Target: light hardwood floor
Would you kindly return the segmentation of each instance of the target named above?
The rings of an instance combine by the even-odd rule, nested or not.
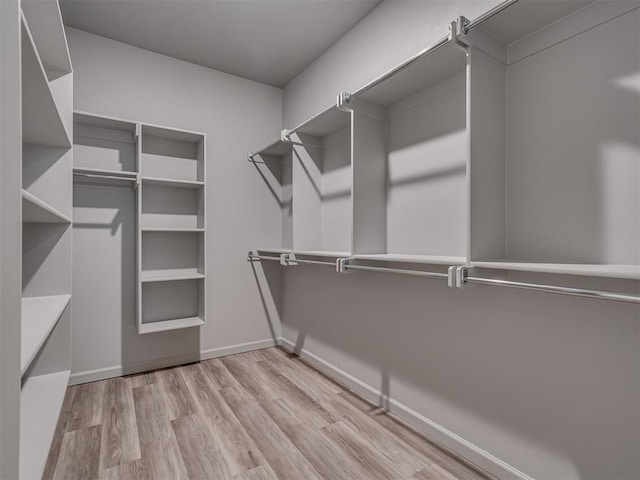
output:
[[[44,475],[44,479],[154,479],[311,480],[315,479],[338,480],[401,480],[476,480],[489,478],[431,443],[388,413],[370,404],[321,374],[296,357],[276,348],[271,348],[138,375],[69,387]]]

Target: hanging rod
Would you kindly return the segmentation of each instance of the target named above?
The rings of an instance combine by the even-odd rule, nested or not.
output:
[[[356,270],[385,273],[390,273],[410,276],[428,278],[450,280],[450,273],[431,272],[403,269],[383,267],[376,267],[361,265],[355,265],[351,264],[348,258],[342,258],[338,260],[338,271],[342,273],[348,270]]]
[[[73,172],[73,176],[78,176],[92,178],[110,179],[126,181],[130,181],[135,183],[139,183],[137,177],[128,177],[111,175],[92,173],[77,172]]]
[[[563,295],[575,296],[633,303],[640,304],[640,295],[626,294],[595,290],[553,285],[547,285],[496,279],[468,276],[468,271],[469,267],[458,267],[458,286],[460,287],[468,283],[472,283],[513,288],[531,290]]]
[[[254,251],[249,251],[247,258],[247,261],[252,262],[265,260],[268,261],[275,261],[279,262],[281,261],[281,257],[279,256],[275,257],[269,256],[262,256],[252,252]]]
[[[293,258],[292,258],[291,254],[283,254],[283,258],[282,261],[284,265],[308,264],[311,265],[322,265],[336,267],[336,263],[334,262],[323,261],[313,260],[300,259],[295,256],[295,252]]]

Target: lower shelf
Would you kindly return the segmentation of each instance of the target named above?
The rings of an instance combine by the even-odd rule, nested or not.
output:
[[[42,477],[63,402],[70,375],[70,370],[61,372],[31,377],[26,380],[22,387],[20,409],[20,478],[33,479]]]
[[[179,319],[145,323],[139,324],[139,334],[144,334],[160,332],[193,327],[198,327],[204,325],[204,320],[199,317],[192,317]]]
[[[205,278],[204,274],[199,272],[195,269],[166,269],[164,270],[158,270],[142,271],[140,278],[142,283],[150,282],[173,281],[195,279],[201,279]]]
[[[520,271],[559,274],[591,276],[616,278],[640,280],[640,265],[589,264],[571,264],[549,263],[519,262],[501,261],[473,261],[470,266],[481,268]]]

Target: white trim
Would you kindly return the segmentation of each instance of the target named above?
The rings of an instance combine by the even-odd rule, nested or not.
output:
[[[235,345],[201,351],[199,359],[205,360],[230,355],[268,348],[276,346],[280,344],[280,339],[267,339]]]
[[[70,378],[69,385],[74,385],[91,382],[138,373],[174,366],[240,353],[272,347],[279,345],[279,340],[275,339],[265,339],[257,341],[223,347],[201,351],[200,353],[192,353],[133,363],[126,366],[119,365],[80,372],[73,373]]]
[[[319,357],[305,349],[298,350],[294,343],[282,337],[279,342],[283,348],[298,355],[319,370],[340,382],[374,404],[385,408],[431,439],[447,448],[477,466],[497,477],[503,479],[533,480],[533,478],[522,472],[442,426],[394,399],[386,396],[380,391]]]

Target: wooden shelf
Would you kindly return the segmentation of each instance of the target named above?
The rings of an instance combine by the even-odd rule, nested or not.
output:
[[[571,264],[549,263],[518,262],[502,261],[475,261],[470,263],[472,267],[502,270],[559,274],[605,277],[640,280],[640,265],[587,264]]]
[[[142,271],[141,276],[141,283],[183,280],[204,279],[205,275],[193,269],[166,269],[162,270]]]
[[[22,299],[21,344],[21,375],[23,375],[42,347],[51,333],[71,299],[71,295],[56,295],[52,296],[30,297]]]
[[[364,255],[354,255],[350,258],[357,260],[383,261],[387,262],[410,263],[421,264],[444,265],[452,266],[455,265],[463,265],[467,262],[465,257],[449,256],[416,255],[388,254],[366,254]]]
[[[23,15],[22,21],[22,139],[24,143],[64,148],[67,149],[71,148],[71,140],[65,128],[63,120],[50,87],[46,73],[39,57],[29,28]]]
[[[205,322],[199,317],[186,318],[148,323],[143,323],[139,325],[139,334],[144,334],[160,332],[193,327],[198,327],[204,325]]]
[[[70,223],[72,222],[71,218],[63,214],[34,195],[25,190],[22,190],[22,217],[23,223]]]
[[[31,377],[26,380],[22,387],[20,403],[20,478],[30,479],[41,478],[43,473],[63,402],[70,375],[70,370],[44,375]]]
[[[148,184],[155,185],[163,187],[167,187],[186,188],[196,189],[204,187],[204,182],[198,181],[179,180],[166,178],[152,177],[144,176],[146,177],[142,177],[143,184]]]

